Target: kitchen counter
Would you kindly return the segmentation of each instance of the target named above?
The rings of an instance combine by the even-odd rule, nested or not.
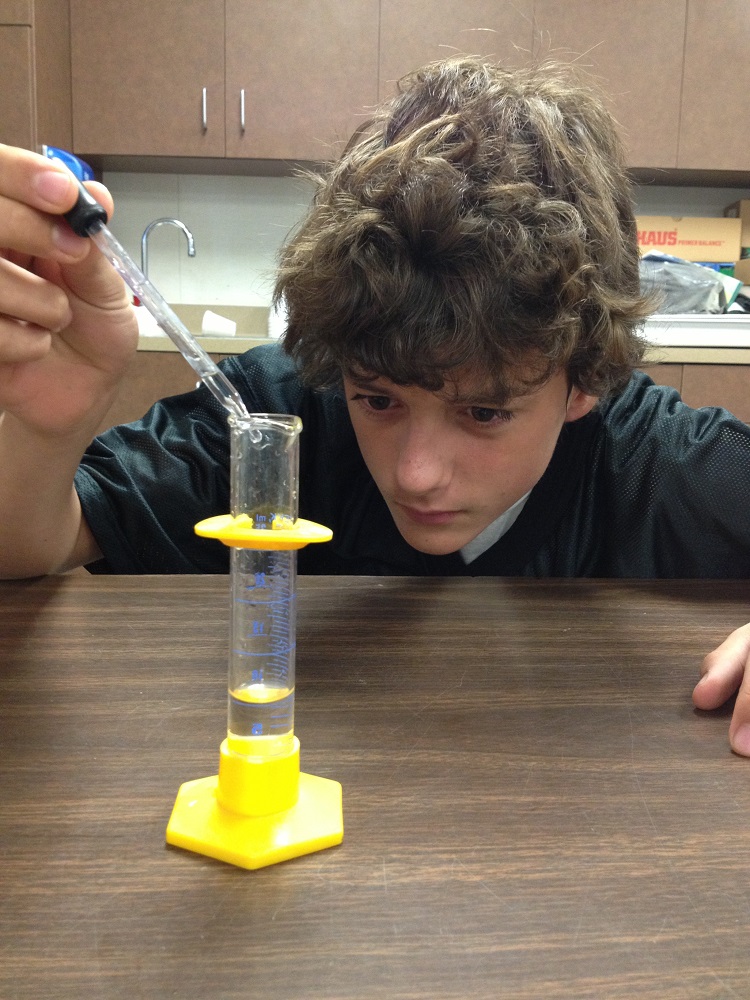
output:
[[[210,354],[240,354],[260,344],[270,342],[269,338],[262,336],[251,337],[243,336],[235,336],[225,337],[196,335],[196,339],[206,352]],[[139,337],[138,351],[166,353],[177,353],[178,349],[167,336],[143,336]]]
[[[666,362],[675,363],[732,364],[750,364],[750,314],[731,313],[726,315],[682,314],[654,316],[646,322],[645,333],[651,345],[647,358],[650,363]]]
[[[170,305],[175,313],[196,338],[205,351],[211,354],[239,354],[259,344],[268,342],[269,309],[265,307],[220,305],[202,305],[177,303]],[[166,335],[159,331],[150,315],[142,307],[137,310],[141,329],[149,331],[139,336],[138,351],[159,352],[177,352],[177,348]],[[233,335],[203,335],[202,328],[204,314],[207,309],[235,323],[237,332]]]
[[[645,360],[650,364],[662,363],[693,364],[750,364],[750,314],[736,314],[721,315],[691,314],[655,316],[646,322],[645,334],[651,345]],[[199,342],[209,354],[238,354],[269,340],[265,333],[266,309],[248,309],[253,315],[243,328],[238,324],[238,335],[230,337],[198,336]],[[176,348],[166,336],[142,336],[139,340],[139,351],[176,352]],[[193,314],[185,311],[199,308],[176,306],[175,309],[194,331],[197,326]],[[213,308],[222,314],[230,310],[217,306]]]

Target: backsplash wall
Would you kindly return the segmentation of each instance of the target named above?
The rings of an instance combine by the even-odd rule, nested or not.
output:
[[[105,172],[103,179],[116,201],[111,229],[137,262],[141,261],[141,235],[148,224],[159,217],[176,217],[194,234],[196,257],[188,258],[186,236],[174,226],[160,226],[150,233],[148,247],[149,277],[169,302],[182,303],[269,306],[271,298],[277,254],[285,239],[305,213],[312,195],[312,185],[301,180],[284,178],[155,174]]]
[[[114,196],[116,209],[111,228],[136,261],[140,261],[142,232],[149,223],[159,217],[177,217],[194,233],[196,257],[188,258],[185,235],[173,227],[158,227],[149,238],[149,277],[170,302],[215,305],[269,306],[271,298],[277,254],[286,237],[304,215],[312,195],[312,186],[300,179],[285,178],[156,174],[108,172],[102,178]],[[635,188],[637,211],[641,214],[721,216],[725,206],[741,198],[750,198],[748,189],[646,186]]]

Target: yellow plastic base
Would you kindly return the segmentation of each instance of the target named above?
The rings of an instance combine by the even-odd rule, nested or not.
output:
[[[295,737],[293,751],[286,757],[263,760],[241,757],[229,750],[226,741],[221,746],[219,775],[185,782],[179,789],[166,834],[167,843],[247,869],[256,869],[340,844],[343,837],[342,789],[339,782],[299,772],[299,743]],[[267,811],[274,801],[294,803],[278,811]]]

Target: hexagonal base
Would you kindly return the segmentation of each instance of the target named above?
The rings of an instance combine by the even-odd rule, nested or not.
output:
[[[343,838],[342,787],[336,781],[302,773],[299,777],[299,796],[295,805],[284,811],[264,816],[244,816],[233,812],[219,804],[216,798],[218,775],[186,782],[179,789],[166,834],[168,843],[248,869],[256,869],[339,844]]]

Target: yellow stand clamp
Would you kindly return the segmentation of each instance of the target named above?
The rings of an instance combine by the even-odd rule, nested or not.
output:
[[[298,519],[288,526],[285,521],[273,522],[271,527],[263,529],[255,528],[251,519],[246,513],[235,517],[231,515],[220,515],[206,519],[195,525],[195,531],[199,536],[215,538],[223,542],[226,546],[270,550],[288,550],[299,549],[309,544],[329,541],[332,537],[332,530],[317,523],[303,519]]]
[[[268,757],[254,757],[234,752],[227,739],[221,743],[218,775],[186,782],[180,786],[166,832],[167,843],[248,869],[256,869],[339,844],[343,839],[342,789],[340,782],[300,772],[298,739],[294,737],[289,753]],[[228,545],[255,548],[297,549],[311,542],[327,541],[333,536],[330,530],[313,522],[297,520],[292,527],[255,529],[247,516],[222,515],[200,522],[195,529],[200,536],[217,538]]]

